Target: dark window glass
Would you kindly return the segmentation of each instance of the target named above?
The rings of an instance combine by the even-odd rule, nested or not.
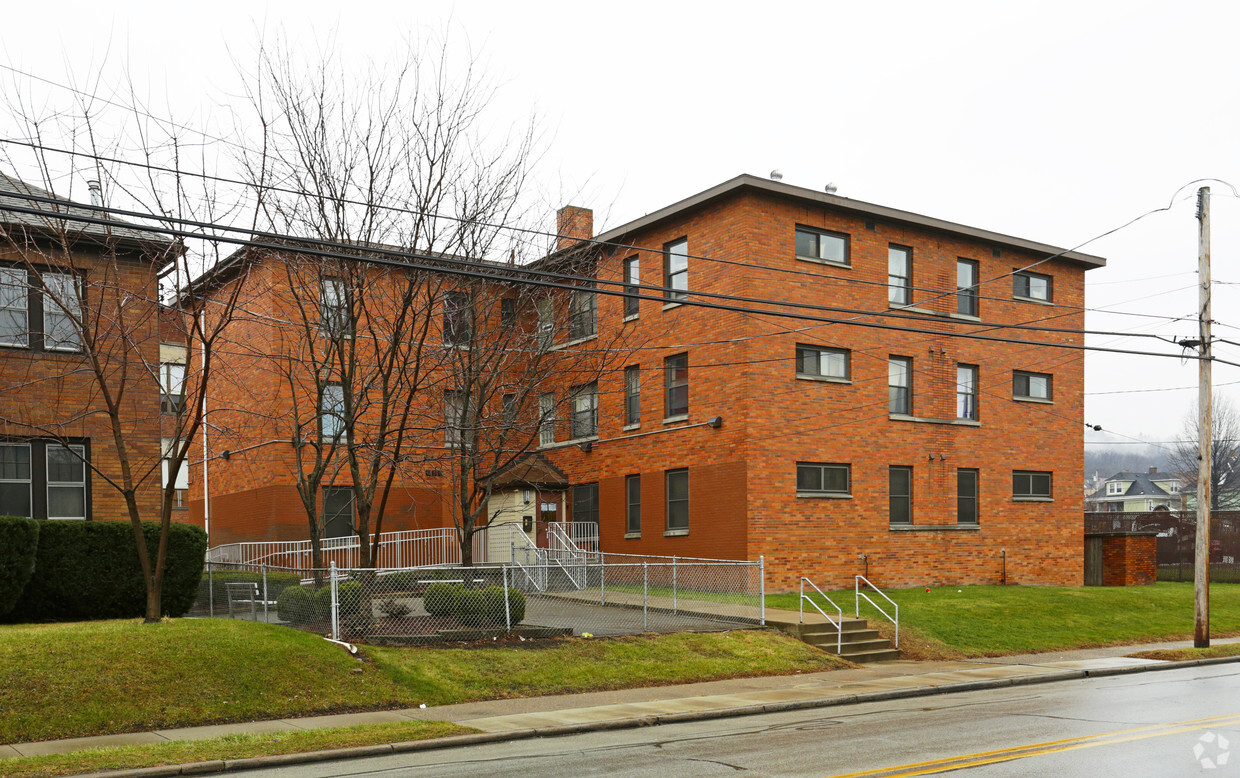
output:
[[[350,487],[324,487],[322,513],[324,538],[336,538],[349,537],[354,534],[354,514],[353,491]]]
[[[353,324],[350,312],[350,302],[345,279],[333,277],[324,277],[320,284],[320,329],[326,338],[353,337]]]
[[[641,530],[641,478],[639,474],[626,476],[626,534],[639,534]]]
[[[1013,498],[1038,499],[1050,499],[1052,495],[1052,476],[1051,472],[1031,471],[1013,471]]]
[[[901,466],[890,466],[889,471],[889,520],[891,524],[910,524],[912,519],[911,503],[912,499],[912,468]]]
[[[515,299],[510,297],[501,298],[501,326],[512,326],[516,321]]]
[[[673,417],[688,414],[689,405],[688,354],[681,354],[665,358],[666,390],[666,400],[665,417]]]
[[[799,258],[825,261],[845,265],[849,264],[849,239],[847,235],[797,226],[795,233],[796,256]]]
[[[597,483],[572,486],[572,521],[598,523],[598,487]]]
[[[1013,275],[1013,293],[1014,297],[1050,302],[1053,297],[1053,288],[1051,276],[1021,270]]]
[[[890,357],[889,362],[889,414],[912,415],[912,362],[911,358],[901,357]]]
[[[1,443],[0,448],[0,515],[32,517],[32,491],[31,445],[23,443]]]
[[[177,415],[182,409],[185,374],[186,369],[184,365],[172,363],[162,363],[160,367],[161,389],[161,413],[171,415]]]
[[[811,377],[827,377],[841,379],[848,379],[850,374],[849,351],[845,349],[831,348],[801,344],[796,345],[797,375]]]
[[[964,524],[978,524],[979,475],[978,470],[961,468],[957,472],[957,523]]]
[[[666,470],[667,530],[689,530],[689,476],[688,469]]]
[[[463,292],[448,292],[444,294],[443,313],[443,342],[448,345],[468,345],[472,336],[472,322],[470,296]]]
[[[573,387],[572,402],[571,437],[574,439],[597,436],[597,411],[598,395],[596,382],[584,386]]]
[[[1052,376],[1048,374],[1037,373],[1025,371],[1013,371],[1013,393],[1014,397],[1023,399],[1052,400]]]
[[[963,315],[978,316],[978,262],[959,258],[957,262],[957,290],[956,295],[958,313]]]
[[[850,465],[844,464],[797,463],[797,494],[850,494]]]
[[[597,296],[592,287],[588,289],[575,289],[571,292],[569,316],[569,339],[574,340],[589,337],[595,335],[597,331]]]
[[[625,292],[632,294],[639,294],[641,290],[637,288],[640,283],[640,268],[638,256],[634,256],[624,260]],[[640,300],[635,297],[626,297],[624,301],[624,316],[638,315]]]
[[[977,366],[968,365],[957,365],[957,386],[956,390],[957,408],[957,418],[967,420],[978,420]]]
[[[625,368],[625,415],[624,424],[628,426],[640,424],[640,399],[641,395],[640,378],[640,366],[630,366]]]
[[[912,274],[912,249],[905,247],[890,244],[888,254],[888,269],[889,303],[897,305],[907,305],[911,303]]]

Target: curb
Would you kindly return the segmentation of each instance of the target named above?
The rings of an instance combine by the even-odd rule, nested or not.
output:
[[[78,778],[148,778],[183,775],[199,775],[315,763],[336,760],[414,752],[529,739],[739,717],[760,714],[835,707],[981,690],[1134,674],[1240,662],[1240,656],[1174,661],[1156,665],[1140,665],[1082,670],[1064,670],[1036,675],[962,682],[933,686],[793,701],[749,705],[713,710],[676,713],[489,733],[474,733],[433,739],[310,752],[221,760],[84,774]]]

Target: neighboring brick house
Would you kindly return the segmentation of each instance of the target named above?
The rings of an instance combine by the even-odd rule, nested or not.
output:
[[[122,480],[113,427],[104,413],[99,383],[88,359],[93,359],[109,373],[109,390],[125,394],[119,405],[129,462],[135,473],[157,473],[160,459],[159,391],[149,369],[158,362],[157,265],[171,245],[116,221],[98,225],[58,218],[57,214],[94,219],[98,213],[0,173],[0,514],[71,520],[127,520],[130,516],[120,491],[105,482]],[[159,519],[159,479],[154,476],[136,490],[136,501],[144,519]]]
[[[590,210],[570,206],[559,212],[560,251],[532,267],[557,270],[574,250],[593,254],[599,291],[623,284],[646,299],[580,291],[550,299],[536,315],[567,326],[550,330],[564,354],[585,353],[619,332],[631,348],[613,370],[588,383],[557,379],[542,386],[537,494],[499,477],[493,507],[598,523],[601,550],[614,553],[766,560],[768,588],[793,590],[803,574],[823,588],[849,586],[858,572],[883,585],[986,583],[1082,583],[1083,339],[1084,271],[1106,264],[1098,257],[750,176],[741,176],[595,237]],[[251,269],[245,319],[229,339],[246,347],[229,361],[234,391],[218,384],[211,401],[209,479],[212,542],[305,538],[305,513],[296,496],[287,461],[294,444],[288,432],[252,420],[282,414],[290,399],[259,360],[290,348],[279,323],[296,319],[280,303],[281,270],[270,261]],[[439,471],[427,471],[399,502],[384,530],[447,525]],[[200,467],[191,481],[191,514],[202,517]],[[445,333],[452,311],[443,297]]]
[[[1183,504],[1181,477],[1168,473],[1159,473],[1156,467],[1150,466],[1148,473],[1119,472],[1106,479],[1099,488],[1086,496],[1086,510],[1109,512],[1146,512],[1159,509],[1168,510],[1179,510]]]

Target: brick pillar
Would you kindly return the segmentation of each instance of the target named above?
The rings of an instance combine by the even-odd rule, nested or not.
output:
[[[593,213],[591,209],[570,205],[557,210],[557,243],[556,250],[562,250],[573,245],[582,240],[587,240],[593,237]]]

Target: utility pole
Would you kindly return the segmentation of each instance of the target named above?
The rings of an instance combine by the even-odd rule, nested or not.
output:
[[[1195,607],[1194,647],[1206,648],[1210,644],[1209,621],[1209,569],[1212,468],[1212,378],[1210,220],[1210,187],[1201,187],[1198,191],[1197,217],[1199,221],[1199,291],[1200,309],[1199,316],[1200,338],[1198,422],[1199,454],[1195,556],[1194,563]]]

